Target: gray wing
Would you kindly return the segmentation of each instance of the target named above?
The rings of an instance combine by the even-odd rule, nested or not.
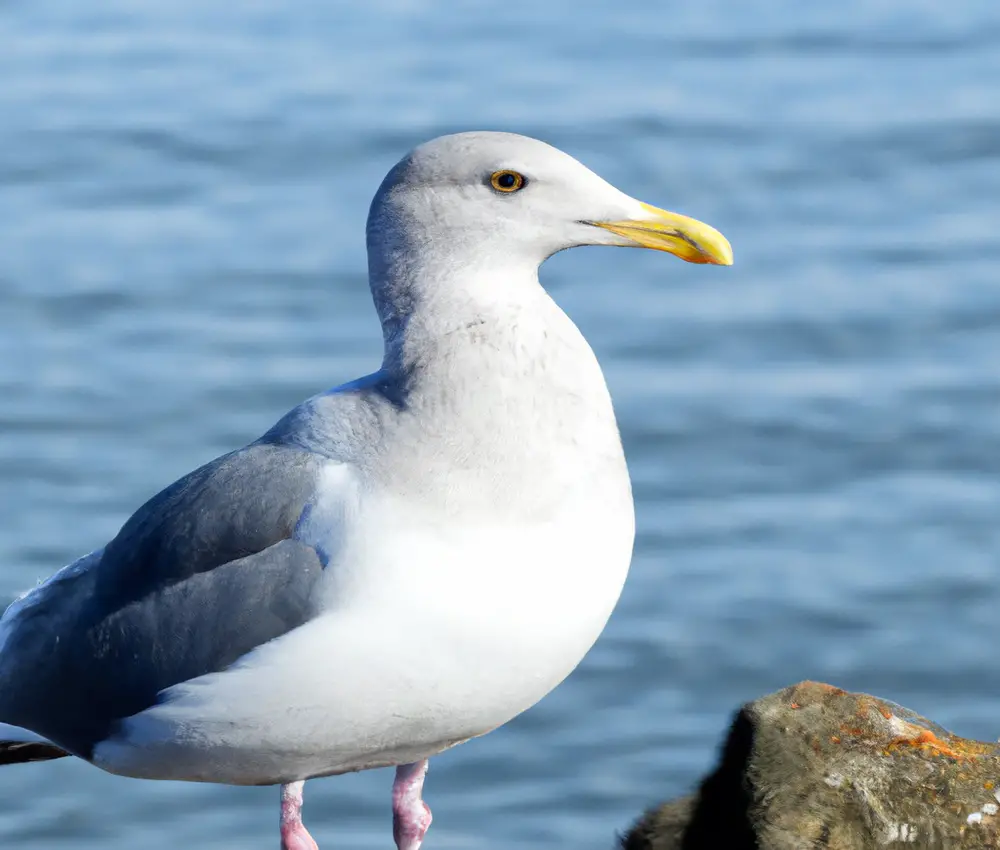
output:
[[[316,550],[294,538],[295,527],[311,498],[317,469],[324,460],[309,452],[285,445],[257,443],[206,465],[170,486],[139,509],[105,548],[81,559],[11,606],[0,623],[0,720],[36,732],[69,751],[88,759],[94,745],[108,736],[115,723],[154,704],[160,691],[174,684],[225,668],[250,650],[301,625],[312,616],[311,593],[323,567]]]

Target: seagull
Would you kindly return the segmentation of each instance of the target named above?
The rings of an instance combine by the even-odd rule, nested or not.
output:
[[[369,280],[385,343],[379,371],[314,396],[290,411],[260,438],[178,479],[136,511],[109,543],[63,568],[9,606],[0,621],[0,765],[74,755],[110,773],[137,778],[280,786],[280,837],[283,850],[318,850],[302,820],[303,784],[309,778],[393,766],[393,834],[397,850],[420,849],[432,816],[421,795],[429,757],[498,728],[536,703],[573,671],[601,633],[621,593],[633,551],[634,513],[630,481],[608,387],[589,343],[538,282],[538,266],[556,251],[589,244],[661,249],[693,263],[732,264],[731,246],[719,232],[698,221],[639,202],[613,187],[566,153],[535,139],[501,132],[469,132],[439,137],[414,149],[391,169],[374,197],[367,222]]]

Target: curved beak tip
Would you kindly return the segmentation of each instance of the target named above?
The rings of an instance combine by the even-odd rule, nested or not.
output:
[[[732,266],[734,261],[733,253],[731,245],[727,239],[719,233],[720,240],[714,251],[706,252],[703,262],[716,265],[725,266]]]

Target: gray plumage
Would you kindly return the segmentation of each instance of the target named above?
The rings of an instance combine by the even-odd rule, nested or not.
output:
[[[115,722],[153,705],[159,692],[173,684],[225,668],[250,650],[304,623],[311,615],[310,594],[323,566],[315,548],[291,538],[308,499],[318,458],[298,448],[262,441],[220,458],[185,476],[143,505],[104,549],[91,554],[70,566],[28,601],[5,648],[0,691],[0,720],[30,728],[72,753],[88,759],[94,744],[108,736]]]

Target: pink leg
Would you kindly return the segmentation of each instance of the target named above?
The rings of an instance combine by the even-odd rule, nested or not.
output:
[[[285,784],[281,786],[281,813],[280,822],[281,850],[319,850],[318,846],[304,826],[301,817],[304,781],[298,781]]]
[[[427,759],[421,761],[397,767],[392,793],[393,803],[393,835],[397,850],[419,850],[432,818],[431,811],[421,797],[424,780],[428,767]]]

